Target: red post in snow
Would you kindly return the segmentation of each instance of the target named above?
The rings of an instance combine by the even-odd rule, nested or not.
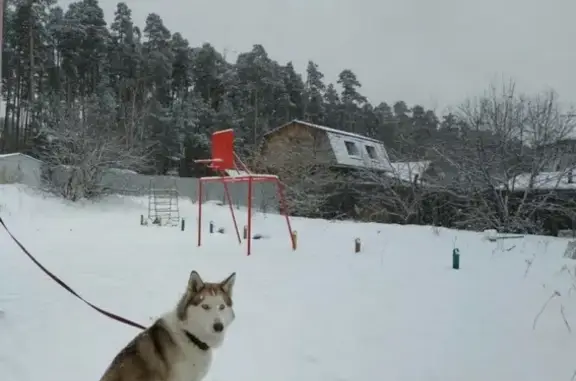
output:
[[[201,245],[202,214],[203,191],[203,183],[199,178],[198,181],[198,232],[198,247],[202,246]]]
[[[247,217],[248,215],[247,228],[247,255],[251,255],[252,232],[252,207],[253,193],[252,195],[253,189],[253,176],[249,176],[247,181],[248,187],[248,198],[247,202],[248,206]]]
[[[2,69],[3,65],[2,56],[4,42],[3,37],[4,18],[4,14],[5,0],[0,0],[0,101],[3,105],[2,88]]]

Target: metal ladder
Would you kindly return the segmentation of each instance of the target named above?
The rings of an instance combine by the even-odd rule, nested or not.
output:
[[[148,210],[148,222],[154,224],[161,226],[178,226],[180,223],[179,202],[178,204],[179,195],[176,188],[164,189],[159,189],[155,188],[152,179],[150,183]]]

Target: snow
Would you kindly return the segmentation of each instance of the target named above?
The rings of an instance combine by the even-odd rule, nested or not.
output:
[[[566,171],[548,172],[541,172],[535,175],[528,173],[521,174],[509,181],[509,188],[517,191],[531,189],[549,190],[558,189],[576,189],[576,182],[571,178],[576,177],[576,171],[570,169]]]
[[[245,257],[245,246],[238,246],[227,207],[205,204],[206,217],[228,233],[208,235],[206,223],[202,248],[196,248],[195,205],[180,199],[181,214],[187,218],[187,229],[139,225],[140,214],[147,214],[145,198],[111,196],[102,201],[71,204],[17,185],[0,186],[0,214],[15,236],[45,265],[90,302],[145,325],[174,305],[184,288],[190,271],[195,268],[206,280],[220,280],[236,270],[235,306],[236,318],[206,380],[343,381],[380,380],[409,381],[515,381],[570,380],[575,369],[576,338],[568,331],[567,323],[576,328],[576,307],[572,289],[574,262],[563,257],[568,239],[535,236],[490,242],[482,234],[427,227],[335,222],[294,218],[291,223],[298,232],[299,249],[291,251],[285,222],[280,216],[255,214],[254,232],[270,238],[254,240],[252,257]],[[113,357],[138,331],[96,313],[43,274],[20,250],[4,231],[0,231],[0,380],[5,381],[98,380]],[[459,247],[461,270],[451,270],[451,252]],[[354,238],[361,238],[362,252],[354,254]],[[239,224],[246,220],[244,211],[239,210]]]
[[[139,174],[135,171],[127,169],[121,168],[108,168],[107,171],[117,174],[129,174],[136,175]]]
[[[333,152],[338,165],[360,167],[384,171],[392,170],[387,152],[383,143],[365,139],[352,137],[345,135],[336,133],[328,132],[327,135]],[[359,154],[349,154],[345,143],[354,144]],[[366,147],[373,147],[376,159],[370,158]]]
[[[23,158],[30,159],[34,160],[38,162],[42,162],[41,161],[28,155],[20,153],[11,153],[7,154],[0,154],[0,159],[9,158]]]
[[[318,129],[325,131],[329,133],[336,134],[374,143],[382,143],[381,141],[358,134],[353,133],[329,127],[308,122],[300,120],[295,119],[278,127],[273,129],[265,134],[264,136],[271,134],[292,124],[292,123],[296,123],[308,126],[313,128]]]
[[[399,179],[399,180],[411,183],[415,181],[416,174],[421,180],[423,175],[429,167],[432,161],[421,161],[419,162],[394,162],[390,163],[393,169],[391,172],[387,173],[388,176]]]

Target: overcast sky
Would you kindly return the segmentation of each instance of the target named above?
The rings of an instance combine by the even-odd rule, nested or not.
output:
[[[221,51],[227,50],[229,60],[235,60],[236,53],[250,50],[253,44],[262,44],[272,58],[282,63],[292,60],[299,72],[304,73],[308,59],[316,62],[328,80],[334,81],[341,69],[348,68],[355,72],[363,86],[362,91],[372,102],[404,100],[410,105],[417,103],[441,111],[447,106],[457,104],[467,97],[481,93],[491,82],[506,76],[514,78],[522,90],[532,92],[554,88],[564,102],[576,103],[576,0],[257,0],[126,0],[137,24],[142,27],[147,14],[153,12],[160,15],[171,32],[180,32],[194,47],[208,41]],[[111,23],[117,0],[100,0],[107,22]],[[65,6],[72,1],[59,1]]]

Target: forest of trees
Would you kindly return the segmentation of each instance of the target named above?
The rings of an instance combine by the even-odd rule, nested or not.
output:
[[[336,84],[326,83],[319,66],[310,60],[304,76],[296,72],[291,62],[279,63],[270,58],[262,45],[254,45],[251,51],[239,55],[235,63],[230,63],[209,44],[193,48],[182,35],[168,28],[158,14],[149,14],[143,29],[132,22],[130,8],[124,3],[119,3],[109,28],[97,0],[84,0],[71,4],[66,11],[55,5],[55,0],[9,0],[5,17],[5,37],[3,55],[3,95],[6,105],[0,150],[4,152],[25,151],[33,152],[40,132],[57,128],[64,118],[69,118],[72,110],[84,110],[84,122],[115,136],[129,147],[143,144],[153,152],[154,172],[163,174],[173,165],[172,161],[186,153],[195,156],[198,149],[206,149],[208,134],[217,129],[234,128],[239,138],[239,146],[247,152],[256,145],[263,133],[288,121],[297,118],[375,137],[384,141],[394,150],[395,133],[399,129],[420,131],[414,143],[419,144],[442,124],[449,129],[451,121],[447,117],[441,124],[434,112],[419,106],[410,107],[403,101],[371,105],[361,93],[359,80],[351,70],[342,70]]]
[[[310,60],[304,75],[297,72],[291,62],[280,63],[268,56],[264,46],[254,45],[251,51],[239,54],[235,63],[228,62],[225,56],[208,43],[195,48],[179,33],[168,28],[157,13],[149,14],[143,27],[134,24],[126,3],[119,3],[109,27],[97,0],[80,0],[63,9],[53,0],[8,0],[6,5],[2,62],[2,96],[6,106],[0,129],[0,153],[25,152],[54,164],[72,166],[91,161],[152,174],[165,174],[176,168],[181,176],[197,175],[193,160],[208,155],[210,134],[217,129],[234,128],[240,155],[247,158],[254,153],[264,133],[292,119],[300,119],[376,138],[384,142],[393,160],[443,160],[459,171],[457,186],[464,193],[497,188],[521,172],[540,173],[550,159],[538,154],[534,147],[547,144],[566,136],[574,126],[574,118],[561,110],[553,91],[531,96],[517,94],[513,83],[491,88],[475,99],[465,100],[449,114],[439,116],[419,105],[409,105],[401,100],[371,104],[362,94],[360,81],[351,69],[342,70],[336,83],[327,83],[318,65]],[[496,183],[494,174],[501,176]],[[513,213],[503,206],[505,213]]]

